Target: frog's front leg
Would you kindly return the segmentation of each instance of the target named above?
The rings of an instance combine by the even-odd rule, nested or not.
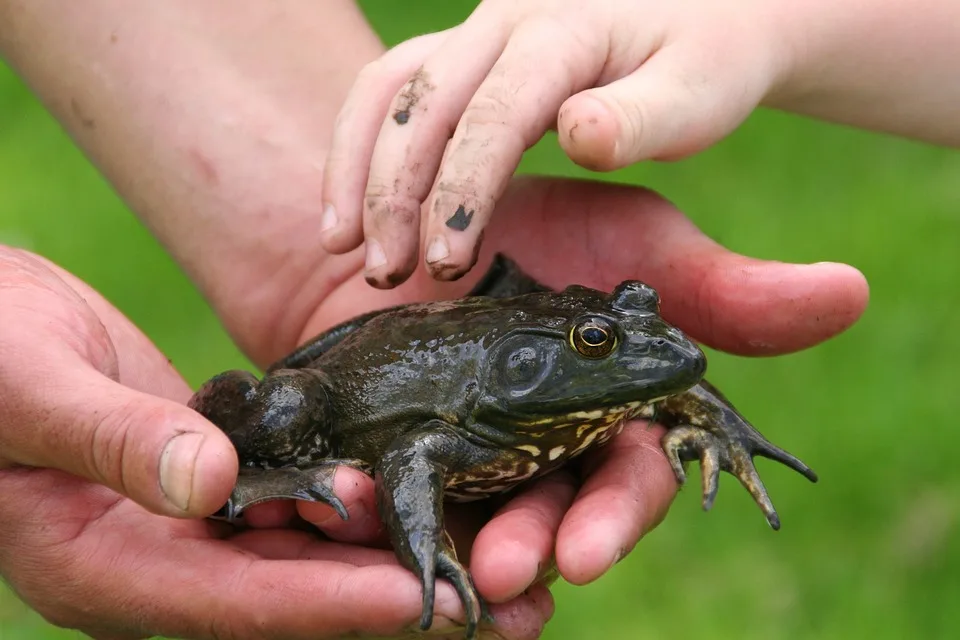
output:
[[[697,460],[701,462],[703,489],[703,508],[710,509],[717,494],[719,471],[723,470],[735,476],[750,493],[765,515],[770,526],[775,530],[780,528],[779,517],[753,463],[753,457],[757,455],[775,460],[795,470],[813,482],[817,481],[817,475],[802,461],[771,443],[750,424],[722,394],[705,379],[685,393],[669,397],[656,405],[653,420],[669,428],[662,441],[662,446],[679,482],[683,484],[685,480],[684,462]]]
[[[284,467],[273,469],[265,469],[246,467],[240,469],[235,486],[227,503],[211,516],[212,519],[222,520],[233,523],[239,521],[244,511],[253,505],[274,500],[298,500],[310,502],[319,502],[329,505],[345,521],[349,519],[349,514],[344,504],[336,495],[333,488],[336,469],[340,466],[348,466],[370,474],[370,467],[362,461],[354,459],[330,459],[317,462],[303,468],[291,467]]]
[[[423,593],[422,630],[428,630],[433,617],[435,577],[443,577],[450,581],[459,595],[465,610],[467,639],[475,639],[480,619],[486,615],[485,605],[478,593],[468,572],[458,560],[451,541],[443,526],[443,502],[445,486],[452,469],[463,470],[482,466],[496,459],[496,451],[476,445],[461,436],[447,423],[435,420],[416,430],[406,433],[393,442],[382,458],[376,472],[377,501],[381,517],[387,528],[391,541],[402,564],[420,579]]]
[[[236,521],[247,507],[270,500],[293,499],[322,502],[331,506],[345,521],[348,517],[346,509],[333,490],[334,474],[337,466],[346,465],[371,473],[370,467],[360,460],[332,458],[336,453],[331,445],[332,427],[326,395],[324,377],[320,372],[308,369],[280,370],[268,374],[260,381],[247,371],[229,371],[216,376],[200,387],[188,404],[227,434],[239,455],[240,469],[235,487],[228,502],[212,517],[232,521]]]

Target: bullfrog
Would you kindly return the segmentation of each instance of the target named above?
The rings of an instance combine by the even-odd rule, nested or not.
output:
[[[466,612],[466,638],[473,640],[487,609],[443,527],[444,500],[469,501],[503,493],[556,469],[614,437],[631,418],[654,420],[667,428],[661,444],[679,483],[684,484],[686,462],[701,462],[703,507],[708,510],[715,500],[720,470],[733,474],[750,493],[775,530],[781,523],[752,461],[756,455],[776,460],[816,482],[815,472],[797,458],[767,441],[714,386],[705,380],[706,357],[696,343],[661,317],[659,293],[641,281],[627,280],[608,293],[575,284],[557,292],[528,276],[513,260],[498,254],[489,270],[469,294],[461,299],[402,305],[368,313],[331,328],[269,367],[260,380],[248,371],[230,370],[214,377],[200,387],[188,404],[224,431],[235,446],[241,467],[231,498],[216,517],[236,522],[247,507],[267,500],[295,499],[328,503],[344,520],[350,516],[333,491],[334,471],[342,464],[374,476],[378,509],[400,563],[418,577],[422,586],[422,629],[431,627],[436,578],[445,578],[455,587]]]

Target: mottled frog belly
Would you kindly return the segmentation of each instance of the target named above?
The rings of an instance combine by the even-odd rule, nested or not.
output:
[[[591,416],[581,414],[575,417],[583,421],[550,426],[547,430],[529,432],[523,443],[504,451],[491,462],[468,469],[454,472],[449,476],[445,489],[445,497],[454,502],[467,502],[506,492],[522,482],[541,476],[562,466],[588,449],[605,443],[621,432],[625,423],[634,416],[645,417],[652,412],[634,403],[627,411]]]

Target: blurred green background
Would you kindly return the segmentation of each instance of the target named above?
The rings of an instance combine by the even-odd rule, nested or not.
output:
[[[766,461],[759,465],[784,522],[783,531],[772,534],[746,493],[725,476],[716,510],[706,516],[699,510],[697,490],[683,491],[666,522],[606,576],[587,587],[556,585],[557,612],[544,638],[858,638],[953,637],[960,624],[960,542],[958,536],[960,473],[956,462],[960,436],[955,414],[960,302],[960,153],[773,113],[758,113],[729,139],[693,159],[671,165],[645,164],[606,178],[651,186],[675,202],[712,236],[734,250],[755,256],[805,262],[831,260],[851,263],[866,273],[872,288],[871,306],[862,321],[846,334],[808,352],[774,359],[744,359],[711,353],[711,376],[771,439],[808,461],[822,476],[817,486]],[[213,371],[244,364],[202,299],[17,79],[0,66],[0,241],[45,254],[91,283],[138,323],[195,385]],[[387,43],[452,25],[467,15],[472,2],[370,3],[363,3]],[[75,638],[81,634],[53,629],[6,592],[0,591],[0,639]],[[523,172],[587,176],[562,156],[550,135],[525,158]]]

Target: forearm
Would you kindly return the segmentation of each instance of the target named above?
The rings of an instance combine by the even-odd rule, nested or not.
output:
[[[298,287],[318,263],[322,170],[336,114],[359,69],[384,50],[353,2],[346,0],[208,0],[90,0],[81,3],[56,0],[0,0],[0,52],[14,66],[126,201],[160,239],[237,333],[258,333],[270,319],[244,317],[245,307],[271,304],[264,296],[287,294],[274,288],[278,279]]]
[[[847,124],[911,137],[943,145],[960,146],[960,86],[956,67],[960,59],[960,3],[954,0],[863,0],[796,2],[787,0],[773,14],[776,25],[772,32],[786,34],[788,72],[766,102],[769,106]]]

